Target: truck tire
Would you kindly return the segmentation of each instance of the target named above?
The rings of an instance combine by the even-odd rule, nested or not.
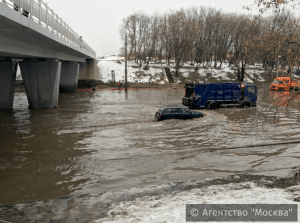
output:
[[[242,107],[247,109],[248,108],[252,107],[251,106],[250,103],[246,102],[247,103],[243,103]]]
[[[209,105],[208,109],[211,110],[218,110],[219,106],[217,105],[219,104],[213,103]]]

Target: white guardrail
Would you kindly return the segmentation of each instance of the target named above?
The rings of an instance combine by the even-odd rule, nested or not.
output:
[[[77,47],[81,47],[91,53],[95,54],[95,52],[82,38],[82,37],[77,34],[56,14],[47,6],[47,4],[40,0],[2,0],[2,2],[8,6],[13,10],[17,11],[41,25],[68,42],[72,44]]]

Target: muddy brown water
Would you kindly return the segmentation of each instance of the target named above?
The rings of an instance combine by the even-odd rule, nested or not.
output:
[[[61,94],[59,100],[60,109],[38,110],[29,110],[25,93],[16,93],[14,111],[0,111],[0,204],[15,203],[31,200],[44,199],[76,194],[94,193],[153,184],[228,175],[235,173],[268,173],[282,170],[299,165],[300,149],[299,143],[283,144],[287,142],[300,140],[300,114],[298,101],[294,103],[291,109],[280,107],[274,120],[274,113],[270,112],[270,103],[275,96],[273,92],[266,91],[261,94],[257,108],[245,109],[221,109],[216,112],[204,110],[205,118],[190,120],[169,120],[161,122],[155,121],[153,116],[161,105],[180,104],[184,90],[149,90],[129,91],[127,95],[122,91],[77,92],[76,94]],[[269,143],[271,146],[261,146]]]

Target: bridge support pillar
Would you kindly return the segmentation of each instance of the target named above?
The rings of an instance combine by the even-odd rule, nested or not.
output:
[[[15,62],[11,60],[0,60],[0,109],[13,109],[13,105],[15,88],[15,83],[17,68],[17,62]]]
[[[59,89],[60,78],[61,70],[61,62],[53,60],[23,60],[25,61],[19,62],[22,76],[29,105],[29,108],[33,109],[52,108],[56,107],[58,105]]]
[[[59,89],[60,93],[69,93],[76,92],[78,83],[79,69],[79,64],[76,62],[62,62],[61,74],[60,79],[60,85]]]

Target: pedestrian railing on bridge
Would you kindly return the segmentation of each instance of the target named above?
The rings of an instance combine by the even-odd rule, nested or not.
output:
[[[76,47],[85,49],[89,52],[94,52],[94,50],[75,32],[56,14],[47,5],[47,4],[40,0],[3,0],[1,1],[13,10],[17,11],[41,25],[68,42],[72,44]]]

